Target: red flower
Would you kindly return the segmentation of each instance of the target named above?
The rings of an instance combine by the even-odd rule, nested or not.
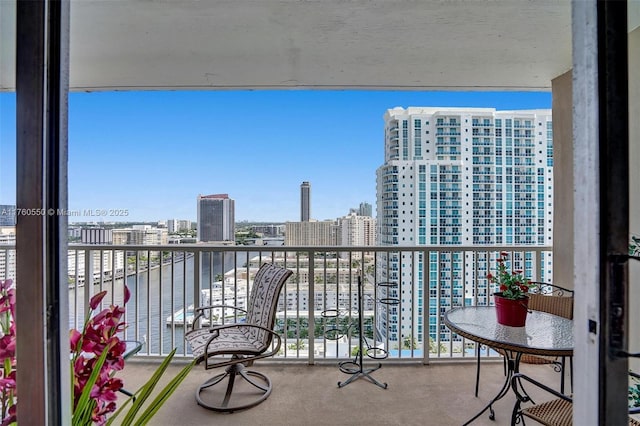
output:
[[[16,347],[15,304],[15,289],[12,280],[0,280],[0,337],[0,370],[0,425],[3,426],[17,423],[17,417],[16,366],[16,359],[15,361]]]
[[[488,273],[487,278],[489,282],[495,284],[505,298],[514,300],[526,297],[527,294],[532,286],[527,278],[523,274],[523,270],[515,270],[509,271],[507,266],[508,264],[508,252],[501,252],[499,257],[496,260],[496,274]]]
[[[119,339],[118,334],[124,331],[126,326],[124,319],[125,310],[121,307],[112,305],[97,313],[86,321],[81,332],[77,330],[72,330],[70,336],[70,346],[74,361],[73,367],[74,411],[77,406],[81,395],[87,385],[92,372],[96,369],[97,362],[103,352],[107,351],[106,357],[94,385],[91,389],[90,398],[95,404],[91,420],[97,424],[105,424],[107,414],[115,411],[117,397],[116,393],[122,386],[122,380],[113,377],[114,372],[124,368],[123,354],[127,345]],[[93,296],[89,304],[92,311],[100,305],[107,292],[103,291]],[[124,290],[124,304],[128,301],[131,294],[125,285]]]
[[[0,338],[0,359],[3,363],[7,358],[13,359],[15,357],[16,345],[15,336],[7,334]]]
[[[103,299],[107,293],[106,289],[103,291],[98,293],[93,296],[90,300],[89,306],[92,311],[96,309]]]

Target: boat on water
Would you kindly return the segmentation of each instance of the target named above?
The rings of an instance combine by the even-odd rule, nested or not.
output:
[[[239,286],[237,294],[233,288],[225,288],[224,296],[221,284],[214,287],[212,290],[206,289],[201,289],[201,306],[214,306],[208,315],[201,319],[201,325],[206,326],[210,324],[211,319],[215,321],[220,319],[224,316],[226,318],[233,317],[239,313],[236,309],[230,308],[233,306],[242,309],[246,309],[247,303],[247,297],[246,286]],[[185,309],[180,309],[170,315],[166,319],[166,325],[170,326],[191,327],[195,317],[195,306],[192,304]]]
[[[195,316],[194,311],[194,305],[189,305],[186,311],[183,309],[178,310],[171,315],[166,318],[166,325],[171,326],[173,325],[182,327],[185,326],[185,320],[187,326],[190,327],[193,325],[193,321]],[[202,318],[201,323],[204,327],[205,326],[209,325],[209,318]]]

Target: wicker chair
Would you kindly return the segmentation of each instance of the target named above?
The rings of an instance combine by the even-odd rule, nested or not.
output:
[[[281,345],[281,337],[273,330],[278,299],[285,281],[292,275],[292,271],[266,263],[260,267],[255,276],[246,311],[235,307],[227,306],[209,306],[198,308],[193,323],[193,329],[184,335],[198,364],[204,362],[205,369],[209,369],[226,366],[225,372],[214,376],[199,386],[196,392],[197,403],[202,407],[220,412],[231,412],[253,407],[267,399],[272,389],[271,380],[262,373],[246,370],[255,360],[276,355]],[[202,318],[212,319],[213,308],[232,309],[241,312],[244,320],[236,323],[217,325],[207,328],[197,328]],[[251,389],[259,394],[256,398],[252,394],[247,402],[246,392],[242,392],[242,397],[234,397],[233,391],[237,379],[243,379],[252,385]],[[223,397],[213,387],[220,383],[226,383],[226,390]],[[271,344],[275,337],[275,345]],[[215,402],[209,401],[218,398]]]
[[[536,282],[537,286],[529,296],[529,309],[554,314],[569,319],[573,319],[574,291],[550,284]],[[560,392],[564,394],[565,390],[566,357],[557,358],[525,354],[521,357],[521,362],[531,364],[553,364],[555,369],[560,373]],[[573,363],[572,365],[573,357],[568,357],[570,367],[569,371],[572,387]]]
[[[511,425],[524,424],[524,418],[526,417],[546,426],[573,426],[573,410],[571,397],[558,392],[551,388],[521,373],[516,373],[511,380],[511,386],[515,391],[517,399],[512,412]],[[527,382],[553,395],[556,398],[535,405],[524,389],[523,382]],[[633,418],[629,417],[629,426],[640,426],[640,421]],[[630,415],[640,413],[640,408],[634,408],[629,410]],[[532,403],[523,408],[524,403]]]
[[[573,319],[573,311],[574,291],[553,284],[538,282],[533,282],[537,286],[530,291],[528,309],[549,313],[570,319]],[[536,364],[546,364],[553,365],[555,370],[560,373],[560,392],[565,393],[565,383],[566,357],[557,358],[526,354],[523,354],[520,361],[521,363]],[[480,371],[480,347],[478,344],[477,357],[477,366],[475,390],[475,395],[477,398],[478,394]],[[572,379],[572,357],[569,357],[570,373]],[[494,350],[504,357],[504,353],[499,349]],[[506,373],[506,359],[502,358],[505,363],[505,375]]]

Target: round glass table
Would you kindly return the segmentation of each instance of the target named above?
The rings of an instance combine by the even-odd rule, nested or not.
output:
[[[524,354],[547,356],[571,356],[573,352],[573,320],[538,311],[529,311],[524,327],[509,327],[497,323],[495,307],[491,306],[468,306],[448,310],[444,315],[444,322],[453,332],[463,337],[495,349],[501,349],[507,361],[507,374],[503,387],[487,406],[465,424],[471,423],[487,410],[490,410],[490,419],[496,418],[492,405],[508,393],[511,377],[519,371],[520,358]]]

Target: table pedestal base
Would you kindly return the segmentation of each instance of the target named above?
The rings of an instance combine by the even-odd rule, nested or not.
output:
[[[495,397],[479,412],[462,426],[466,426],[473,422],[485,412],[489,410],[489,417],[491,420],[495,420],[495,413],[492,406],[497,401],[504,397],[509,391],[511,379],[514,374],[519,372],[519,365],[522,354],[518,352],[515,354],[515,358],[512,358],[513,354],[509,351],[505,351],[505,354],[507,366],[507,371],[505,377],[505,381],[501,389]]]

